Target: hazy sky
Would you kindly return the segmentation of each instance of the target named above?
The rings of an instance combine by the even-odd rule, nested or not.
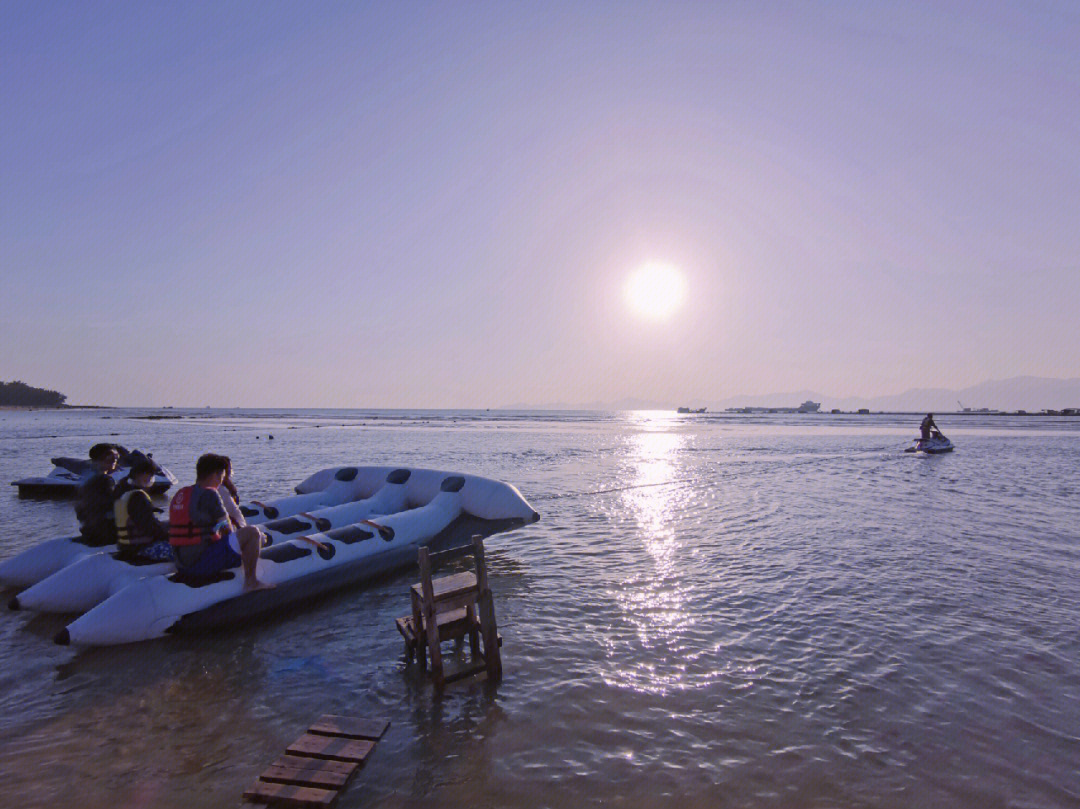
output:
[[[900,2],[531,3],[7,2],[0,3],[0,257],[4,275],[0,331],[0,377],[62,390],[75,403],[280,406],[484,406],[620,398],[708,401],[739,393],[813,389],[838,395],[884,395],[917,386],[960,387],[1013,374],[1080,377],[1080,4]],[[686,276],[687,303],[667,321],[646,321],[627,307],[622,292],[628,274],[650,260],[676,265]]]

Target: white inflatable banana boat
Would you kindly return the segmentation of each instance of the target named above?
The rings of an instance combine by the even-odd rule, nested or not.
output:
[[[176,569],[172,562],[132,562],[121,560],[110,545],[109,550],[85,556],[25,590],[9,601],[9,609],[26,609],[49,613],[83,613],[138,579],[171,573]],[[261,523],[267,546],[301,535],[327,531],[356,523],[367,518],[399,512],[408,508],[406,483],[411,475],[410,469],[395,469],[385,475],[382,485],[367,498]],[[262,504],[251,518],[257,522],[265,518],[267,509],[280,512],[278,505]],[[289,497],[289,507],[296,501]]]
[[[253,501],[240,507],[250,525],[295,515],[301,512],[349,502],[376,488],[360,477],[357,467],[337,467],[314,474],[296,487],[297,494],[266,502]],[[76,535],[46,541],[0,563],[0,585],[20,589],[30,587],[66,567],[88,556],[116,550],[114,546],[101,547],[87,545]]]
[[[412,468],[402,486],[410,508],[372,520],[321,531],[273,545],[262,552],[257,574],[261,580],[274,588],[245,592],[240,570],[228,570],[208,579],[188,580],[177,574],[144,578],[126,586],[60,631],[54,640],[59,644],[96,645],[121,644],[249,621],[305,599],[415,564],[417,548],[422,545],[444,546],[462,543],[475,534],[488,535],[534,522],[540,517],[513,486],[489,478]],[[347,468],[372,489],[386,483],[392,467]]]

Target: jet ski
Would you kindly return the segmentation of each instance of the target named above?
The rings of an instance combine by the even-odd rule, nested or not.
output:
[[[19,497],[62,498],[75,497],[81,485],[96,473],[97,469],[93,461],[88,459],[64,457],[51,458],[54,468],[47,476],[24,478],[11,483],[18,487]],[[126,477],[133,461],[138,457],[145,457],[153,461],[152,455],[143,453],[137,450],[129,451],[122,447],[115,446],[120,455],[117,469],[111,474],[117,484]],[[178,482],[174,475],[167,469],[154,462],[155,474],[149,490],[150,494],[162,494]]]
[[[277,543],[262,551],[258,569],[259,578],[273,588],[244,592],[240,570],[226,570],[210,578],[191,579],[179,573],[140,579],[120,590],[60,631],[54,640],[61,645],[114,645],[152,639],[176,633],[196,633],[220,626],[243,624],[334,589],[354,585],[415,564],[419,546],[450,547],[465,543],[473,535],[485,536],[533,523],[540,517],[512,485],[478,476],[412,468],[402,485],[408,508],[370,520],[363,519],[346,526],[316,531],[299,538]],[[392,467],[353,468],[359,478],[387,485]]]
[[[953,451],[954,446],[949,439],[939,433],[928,439],[915,439],[912,446],[903,450],[908,453],[913,453],[920,452],[928,454],[940,454]]]

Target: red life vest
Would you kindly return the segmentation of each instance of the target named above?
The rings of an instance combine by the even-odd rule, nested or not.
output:
[[[169,542],[172,547],[186,547],[212,543],[223,539],[227,534],[227,528],[221,527],[215,532],[213,527],[196,524],[191,520],[191,508],[198,486],[189,486],[180,489],[172,499],[169,511]]]

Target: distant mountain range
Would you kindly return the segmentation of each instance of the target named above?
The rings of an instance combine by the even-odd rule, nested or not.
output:
[[[875,411],[923,412],[954,412],[964,407],[1014,411],[1022,409],[1031,412],[1047,409],[1080,408],[1080,378],[1061,379],[1027,376],[1001,380],[990,380],[962,389],[914,388],[899,394],[875,397],[837,397],[815,391],[807,390],[759,395],[742,395],[711,402],[691,400],[677,402],[653,401],[631,398],[607,402],[557,402],[542,404],[513,404],[500,409],[596,410],[673,409],[678,406],[700,407],[705,406],[712,412],[734,407],[795,407],[808,399],[821,403],[821,410],[827,412],[833,408],[849,411],[865,408]]]

